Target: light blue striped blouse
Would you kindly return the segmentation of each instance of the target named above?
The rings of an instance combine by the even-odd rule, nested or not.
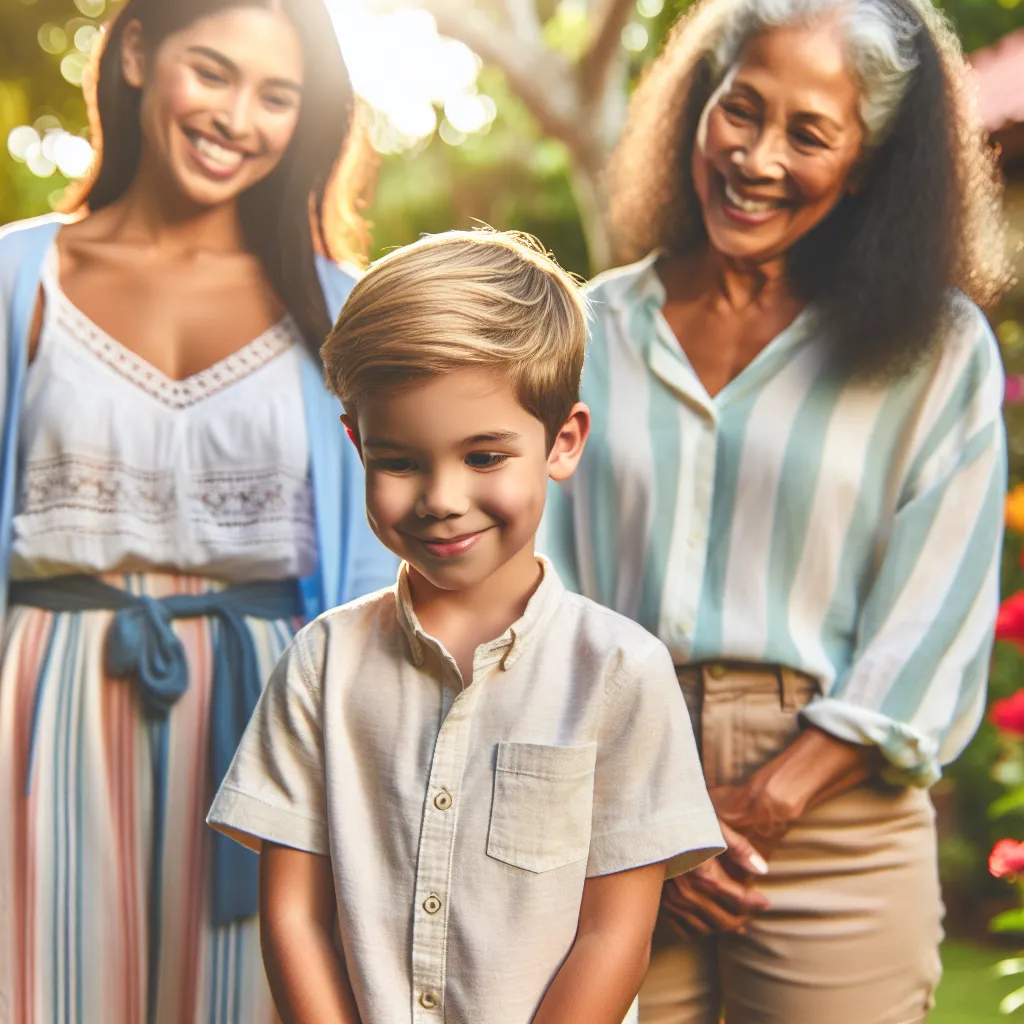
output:
[[[980,310],[957,293],[954,325],[935,357],[895,384],[884,386],[845,381],[827,364],[807,310],[718,395],[710,399],[661,313],[666,297],[651,258],[600,276],[588,289],[595,311],[582,395],[593,411],[594,429],[580,469],[567,485],[552,488],[540,542],[570,587],[638,621],[661,638],[679,664],[719,658],[784,664],[819,678],[823,695],[804,711],[807,720],[841,739],[879,745],[900,781],[929,786],[972,736],[982,712],[996,610],[1006,472],[1005,436],[1001,413],[1003,374],[997,345]]]

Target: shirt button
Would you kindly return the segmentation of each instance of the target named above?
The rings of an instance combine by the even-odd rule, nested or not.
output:
[[[420,1005],[426,1009],[432,1009],[437,1008],[440,1002],[438,994],[432,991],[424,991],[419,998]]]
[[[719,680],[723,678],[726,673],[726,669],[724,665],[718,664],[717,663],[709,666],[707,670],[710,676],[714,679]]]
[[[451,795],[447,791],[442,790],[434,797],[434,804],[436,808],[442,811],[446,811],[451,808],[453,801]]]
[[[694,529],[689,536],[689,545],[693,548],[699,547],[703,540],[703,533],[698,529]]]
[[[440,899],[434,894],[430,894],[423,903],[423,908],[428,914],[433,915],[439,912],[442,905]]]

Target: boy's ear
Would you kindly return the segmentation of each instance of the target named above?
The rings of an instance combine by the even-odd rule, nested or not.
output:
[[[345,428],[347,434],[359,454],[361,461],[363,460],[363,456],[362,449],[357,427],[349,415],[343,414],[341,417],[341,421]]]
[[[590,432],[591,422],[590,410],[584,403],[578,402],[571,410],[567,419],[560,429],[548,458],[549,477],[557,482],[565,481],[575,472],[583,453]]]

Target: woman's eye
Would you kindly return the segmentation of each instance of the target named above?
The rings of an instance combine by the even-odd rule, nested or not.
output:
[[[466,464],[475,469],[489,469],[497,467],[509,459],[509,455],[498,453],[486,453],[480,452],[467,455],[466,460]]]
[[[227,79],[221,74],[208,68],[198,67],[194,69],[197,77],[205,83],[213,85],[223,85],[227,83]]]
[[[275,110],[280,111],[290,110],[297,106],[297,100],[291,96],[276,94],[269,94],[264,96],[263,101],[267,106]]]

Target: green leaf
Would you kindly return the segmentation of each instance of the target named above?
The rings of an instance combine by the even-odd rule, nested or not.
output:
[[[1002,960],[992,967],[992,973],[997,977],[1005,977],[1014,975],[1024,973],[1024,957],[1016,957]]]
[[[1024,1004],[1024,987],[1021,987],[1003,998],[999,1005],[1000,1013],[1007,1015],[1014,1013],[1020,1007]]]
[[[1024,932],[1024,909],[1016,908],[1002,913],[996,916],[990,923],[989,927],[992,932]]]
[[[1024,810],[1024,786],[1016,788],[993,801],[988,810],[990,819],[995,819],[1020,810]]]

